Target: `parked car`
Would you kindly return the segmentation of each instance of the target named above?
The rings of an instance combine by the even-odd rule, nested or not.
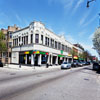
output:
[[[97,71],[98,70],[100,69],[100,65],[96,62],[94,62],[93,65],[93,70]]]
[[[83,63],[80,61],[78,61],[78,66],[81,67],[83,66]]]
[[[85,64],[86,65],[90,65],[91,64],[88,60]]]
[[[73,67],[77,67],[78,66],[78,62],[77,61],[73,61],[71,65]]]
[[[0,67],[3,67],[3,64],[0,60]]]
[[[61,69],[67,69],[71,68],[71,63],[65,62],[64,61],[61,65]]]
[[[82,61],[82,64],[85,65],[86,65],[86,61]]]

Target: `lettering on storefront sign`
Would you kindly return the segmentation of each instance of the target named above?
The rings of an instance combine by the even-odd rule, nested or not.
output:
[[[61,50],[61,54],[63,54],[63,50]]]

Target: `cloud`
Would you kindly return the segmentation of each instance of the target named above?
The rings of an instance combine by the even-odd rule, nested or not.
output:
[[[15,15],[17,20],[21,23],[22,23],[22,21],[21,17],[17,14]]]
[[[88,22],[83,25],[84,27],[88,25],[92,22],[97,18],[97,15],[95,15],[95,16],[91,18],[91,19],[87,21]]]
[[[73,12],[71,13],[75,13],[76,11],[84,1],[85,0],[79,0],[74,8]]]
[[[86,20],[91,12],[91,10],[87,10],[89,11],[85,12],[81,19],[79,23],[79,25],[83,25],[86,21]]]
[[[57,35],[62,36],[64,36],[66,40],[72,43],[73,44],[77,43],[77,42],[73,37],[73,36],[69,34],[65,35],[67,34],[63,31],[62,31]]]
[[[75,1],[76,0],[48,0],[48,4],[57,3],[58,3],[62,4],[64,9],[65,9],[66,12],[70,10],[72,8]]]
[[[88,50],[92,55],[92,56],[96,56],[99,57],[98,52],[97,54],[96,50],[93,49],[93,44],[87,44],[80,42],[80,44],[86,49],[84,50]]]
[[[81,37],[86,34],[86,31],[83,31],[79,32],[78,36]]]
[[[91,35],[90,33],[89,39],[91,39],[92,41],[94,34],[93,32]]]

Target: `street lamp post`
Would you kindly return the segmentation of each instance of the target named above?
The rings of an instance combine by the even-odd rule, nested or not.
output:
[[[20,48],[19,57],[20,55],[22,44],[21,36],[20,35],[20,39],[19,46]],[[19,68],[21,68],[21,58],[18,60],[20,60],[19,64]]]
[[[95,0],[87,0],[87,8],[89,8],[89,4],[94,1],[97,1]]]

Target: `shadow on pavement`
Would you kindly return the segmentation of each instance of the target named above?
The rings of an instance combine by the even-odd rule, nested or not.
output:
[[[92,68],[86,67],[87,68],[82,68],[88,70],[94,70]]]
[[[100,74],[100,70],[99,70],[95,72],[98,74]]]

